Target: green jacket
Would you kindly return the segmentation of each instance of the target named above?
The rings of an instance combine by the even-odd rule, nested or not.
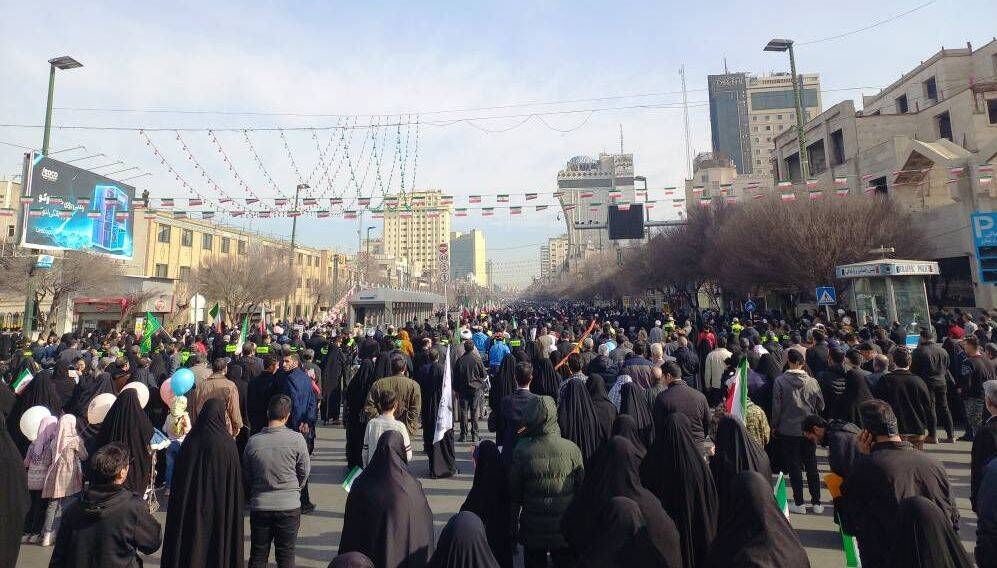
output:
[[[577,445],[560,437],[555,401],[550,396],[540,396],[527,411],[525,419],[526,431],[515,447],[509,473],[510,492],[514,515],[521,508],[519,516],[519,539],[527,548],[556,549],[567,547],[567,543],[561,533],[561,517],[582,485],[584,473],[582,455]]]

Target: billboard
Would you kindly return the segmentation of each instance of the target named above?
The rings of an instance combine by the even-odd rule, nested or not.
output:
[[[640,239],[644,239],[644,214],[642,204],[631,204],[628,208],[622,209],[615,205],[610,205],[608,209],[608,227],[610,240]]]
[[[134,222],[132,205],[135,194],[134,187],[39,154],[28,154],[26,158],[25,177],[27,184],[22,202],[22,219],[21,246],[46,250],[80,250],[122,258],[131,258],[133,254],[133,236]]]

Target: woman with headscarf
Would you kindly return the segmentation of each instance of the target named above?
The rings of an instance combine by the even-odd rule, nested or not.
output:
[[[679,534],[674,523],[664,510],[659,500],[641,484],[639,475],[640,459],[638,451],[631,442],[621,437],[612,437],[596,454],[581,486],[562,518],[562,532],[580,559],[587,560],[586,566],[637,566],[678,568],[682,565]],[[617,534],[618,528],[605,518],[610,514],[611,500],[618,497],[630,499],[638,506],[644,531],[640,543],[610,542],[603,538],[604,534]],[[591,559],[596,555],[611,563],[603,562],[593,563]]]
[[[557,401],[559,388],[561,379],[554,370],[554,366],[548,357],[542,357],[537,361],[533,361],[533,380],[530,386],[530,391],[539,396],[544,395],[552,397]]]
[[[357,550],[371,558],[376,566],[398,568],[421,568],[427,565],[434,549],[434,532],[433,517],[421,485],[407,470],[403,437],[398,432],[388,431],[382,435],[367,468],[355,479],[347,498],[339,550],[340,554]]]
[[[652,413],[643,395],[643,389],[634,383],[630,382],[622,385],[620,392],[620,415],[627,415],[634,419],[640,439],[645,447],[650,448],[654,440],[655,432]]]
[[[604,380],[602,376],[598,374],[590,374],[585,384],[591,398],[600,434],[600,441],[604,442],[611,437],[613,425],[618,415],[617,409],[609,399],[608,394]]]
[[[802,568],[811,566],[807,555],[789,522],[779,509],[773,497],[769,479],[754,471],[743,471],[737,475],[731,492],[730,513],[721,522],[715,539],[701,566],[708,568]],[[907,548],[910,544],[905,542],[902,547]]]
[[[692,436],[689,418],[680,413],[673,413],[667,417],[659,434],[650,448],[641,467],[641,478],[645,486],[659,498],[665,510],[674,521],[681,536],[683,562],[686,568],[700,566],[716,534],[718,513],[717,495],[713,478],[698,446]]]
[[[377,379],[374,369],[374,363],[372,359],[362,359],[358,369],[346,388],[344,400],[344,422],[346,429],[346,455],[348,468],[358,467],[362,465],[363,441],[369,418],[364,410],[364,406],[371,387]]]
[[[517,386],[515,380],[515,370],[517,363],[516,358],[510,353],[504,356],[497,373],[491,382],[491,387],[489,393],[488,402],[490,410],[489,415],[489,429],[492,433],[497,431],[498,420],[501,412],[501,402],[504,397],[515,392]]]
[[[43,497],[44,480],[52,461],[51,448],[58,433],[57,418],[53,416],[46,416],[39,423],[36,437],[31,443],[24,459],[23,464],[27,471],[27,480],[30,497],[30,508],[27,518],[25,532],[28,536],[28,543],[41,543],[45,516],[48,504],[48,500]]]
[[[19,423],[22,416],[25,411],[35,406],[44,406],[56,417],[62,414],[63,408],[62,400],[52,381],[52,372],[48,370],[43,370],[30,356],[23,359],[13,376],[17,376],[26,369],[33,374],[33,378],[16,399],[7,420],[8,431],[23,457],[31,442],[21,432]]]
[[[173,475],[163,543],[161,566],[165,568],[185,568],[189,566],[209,566],[217,568],[241,568],[244,564],[243,518],[244,492],[240,459],[228,426],[225,402],[217,397],[206,402],[199,413],[192,429],[182,444]]]
[[[113,382],[109,374],[105,373],[95,373],[91,370],[82,374],[71,398],[66,407],[66,410],[74,414],[85,423],[87,422],[87,410],[91,401],[99,394],[109,393],[114,394],[115,392]]]
[[[398,330],[398,336],[400,343],[399,349],[409,357],[412,358],[415,354],[414,347],[410,339],[409,334],[405,329]]]
[[[43,543],[52,541],[59,528],[59,522],[65,509],[83,489],[83,475],[81,463],[89,457],[82,439],[78,434],[76,416],[68,412],[59,418],[56,437],[51,449],[52,459],[45,478],[42,496],[49,501],[43,534]]]
[[[435,349],[427,353],[427,362],[419,369],[415,378],[421,389],[421,413],[423,433],[423,447],[429,461],[429,473],[434,478],[444,478],[454,476],[457,472],[452,428],[445,431],[439,441],[435,440],[437,420],[442,400],[445,369],[439,360],[440,354]]]
[[[582,453],[583,461],[587,467],[591,458],[603,441],[600,434],[600,430],[591,400],[584,384],[578,380],[569,380],[563,389],[557,406],[558,422],[562,438],[572,441],[578,446]]]
[[[132,460],[123,486],[142,497],[150,484],[150,478],[152,471],[151,444],[153,425],[141,407],[136,390],[126,389],[120,393],[108,412],[96,436],[95,447],[99,449],[111,442],[122,442],[129,450]]]
[[[715,438],[715,452],[710,461],[710,468],[716,487],[722,518],[730,514],[729,505],[734,483],[740,471],[755,471],[767,479],[772,475],[768,458],[764,451],[748,434],[740,420],[725,413],[719,418]]]
[[[487,541],[485,527],[479,517],[470,511],[462,511],[451,517],[442,532],[436,549],[429,563],[429,568],[500,568],[492,552]]]
[[[962,544],[958,534],[954,531],[951,520],[936,504],[922,496],[914,496],[904,499],[900,504],[896,514],[895,545],[891,549],[891,567],[900,568],[972,568],[973,563]]]
[[[497,445],[492,440],[484,440],[477,446],[473,484],[464,503],[461,507],[461,511],[469,511],[477,515],[484,524],[489,545],[500,568],[513,568],[513,545],[509,531],[510,524],[509,491],[508,481]]]
[[[977,492],[976,504],[978,513],[976,537],[976,547],[974,552],[979,568],[997,568],[997,459],[991,459],[989,464],[984,468],[979,488]]]
[[[607,395],[612,404],[616,407],[617,411],[619,411],[621,407],[621,389],[625,384],[634,383],[630,375],[622,374],[617,376],[615,381],[609,391],[608,395]]]
[[[30,498],[27,486],[27,475],[22,461],[22,457],[8,431],[6,417],[14,407],[13,393],[4,382],[0,380],[0,446],[0,566],[7,567],[16,566],[27,513],[30,506]]]
[[[751,399],[766,412],[766,416],[771,416],[772,404],[772,393],[776,378],[782,374],[782,370],[783,364],[780,359],[771,353],[766,353],[761,355],[758,362],[757,371],[764,379],[764,384],[755,390]]]
[[[612,437],[621,437],[626,439],[633,444],[640,460],[643,460],[646,455],[646,447],[641,439],[638,427],[636,421],[630,415],[622,414],[617,417],[613,424],[612,431]]]

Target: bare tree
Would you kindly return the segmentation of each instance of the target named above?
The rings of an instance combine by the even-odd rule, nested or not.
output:
[[[117,292],[118,278],[122,273],[122,263],[110,257],[82,251],[67,251],[57,258],[50,269],[35,269],[36,255],[0,258],[0,289],[21,295],[26,293],[29,281],[33,286],[36,306],[41,306],[46,300],[50,302],[48,310],[37,314],[39,330],[53,329],[56,317],[68,300],[76,296],[88,294],[110,295]]]
[[[123,306],[122,313],[116,326],[119,330],[129,318],[137,314],[141,311],[144,304],[149,301],[159,296],[161,292],[157,290],[141,290],[124,295],[125,302]]]
[[[202,294],[209,302],[217,302],[224,311],[229,324],[234,323],[231,319],[269,301],[278,300],[293,292],[296,282],[295,271],[288,266],[285,250],[259,245],[252,245],[246,254],[232,258],[211,258],[191,272],[189,286],[190,292]]]

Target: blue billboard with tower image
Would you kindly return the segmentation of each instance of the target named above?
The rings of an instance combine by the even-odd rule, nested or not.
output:
[[[135,194],[134,187],[56,160],[36,154],[27,155],[28,161],[25,178],[28,182],[22,202],[22,246],[46,250],[79,250],[126,259],[133,256],[133,228],[134,218],[132,205]]]

